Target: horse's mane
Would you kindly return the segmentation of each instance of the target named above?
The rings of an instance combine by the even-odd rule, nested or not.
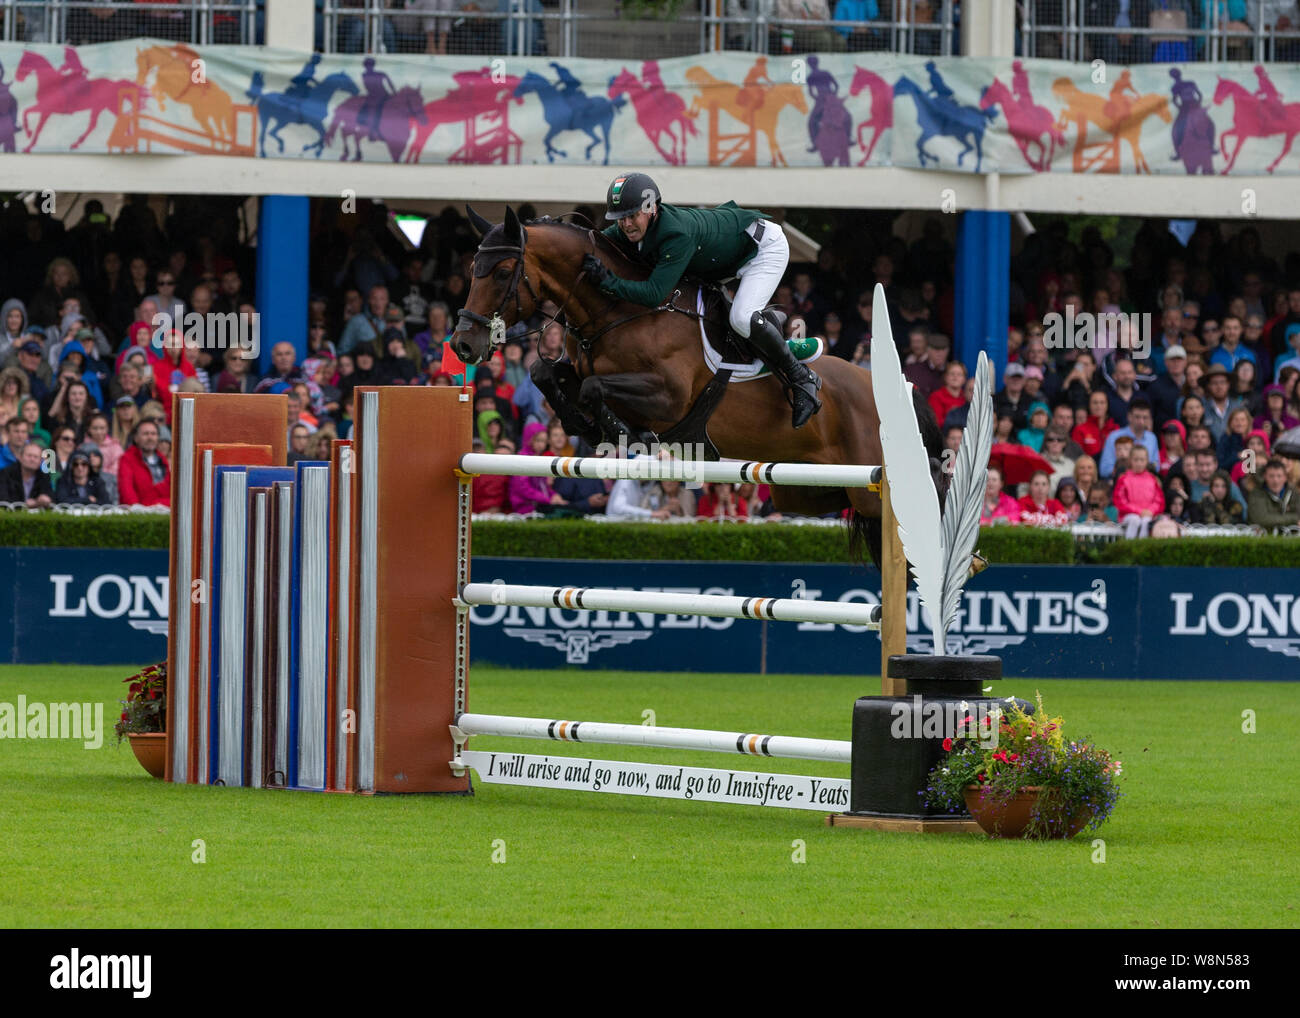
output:
[[[597,251],[621,278],[643,280],[649,276],[649,269],[643,262],[631,258],[626,252],[598,230],[592,230],[574,223],[566,222],[546,217],[524,221],[524,227],[542,227],[562,230],[578,239],[585,245],[589,242],[588,238],[594,234]]]

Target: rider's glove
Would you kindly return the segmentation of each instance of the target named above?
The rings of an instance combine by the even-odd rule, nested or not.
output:
[[[586,276],[597,286],[601,286],[610,275],[609,269],[598,259],[594,255],[588,254],[583,258],[582,269]]]

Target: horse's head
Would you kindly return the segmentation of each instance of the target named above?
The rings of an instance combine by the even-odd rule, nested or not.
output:
[[[427,122],[422,96],[419,88],[414,86],[404,86],[393,96],[396,101],[394,105],[404,113],[407,117],[415,119],[418,123],[423,124]]]
[[[468,365],[480,363],[489,357],[494,347],[504,345],[505,329],[532,312],[538,300],[525,271],[527,233],[513,209],[507,206],[505,223],[494,226],[467,205],[466,212],[481,241],[473,262],[473,275],[465,304],[459,315],[451,346],[457,356]],[[527,288],[527,294],[520,294],[521,280]],[[523,305],[526,300],[532,305],[525,311]]]
[[[989,107],[999,102],[1006,94],[1006,88],[995,76],[991,84],[982,89],[979,104],[980,110],[988,110]]]
[[[527,71],[523,78],[515,88],[513,94],[517,98],[518,98],[529,92],[538,90],[547,83],[541,75],[534,71]]]
[[[857,96],[864,88],[868,87],[870,80],[869,76],[870,72],[865,69],[857,66],[850,87],[850,96]]]
[[[43,70],[51,69],[51,65],[43,57],[31,50],[24,50],[19,63],[16,80],[22,82],[32,73],[39,73]]]
[[[608,96],[611,100],[616,99],[620,94],[630,91],[639,84],[638,80],[625,66],[619,73],[611,78],[609,83]]]
[[[1217,105],[1222,103],[1233,91],[1233,82],[1219,75],[1213,98],[1213,104]]]

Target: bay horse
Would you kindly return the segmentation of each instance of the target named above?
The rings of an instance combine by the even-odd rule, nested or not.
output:
[[[666,305],[652,309],[610,298],[583,276],[582,260],[590,252],[622,278],[645,280],[650,272],[599,232],[552,219],[522,222],[508,206],[504,224],[492,225],[468,208],[470,220],[482,239],[475,258],[471,285],[452,340],[454,352],[469,365],[481,362],[503,343],[505,329],[536,314],[545,300],[553,301],[564,317],[568,361],[536,361],[532,377],[568,429],[595,444],[620,441],[599,409],[603,406],[634,431],[634,439],[663,436],[691,412],[714,378],[703,357],[700,323],[694,313],[699,286],[683,280]],[[780,382],[771,376],[728,385],[707,424],[708,437],[721,456],[732,459],[837,464],[882,464],[880,425],[869,372],[835,356],[823,356],[812,364],[821,379],[823,408],[802,429],[792,429],[790,409]],[[860,559],[864,542],[874,561],[881,562],[881,497],[865,488],[777,487],[772,488],[773,506],[781,512],[822,516],[849,509],[850,553]],[[928,481],[944,493],[940,431],[927,402],[916,391],[914,401],[921,434],[930,458]],[[893,479],[894,483],[925,483],[910,477]]]

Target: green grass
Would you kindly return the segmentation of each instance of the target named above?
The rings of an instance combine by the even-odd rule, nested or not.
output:
[[[1057,843],[1000,842],[977,836],[918,837],[826,828],[816,812],[479,785],[475,797],[366,797],[174,786],[147,778],[126,745],[89,750],[71,741],[0,741],[0,927],[747,926],[1088,927],[1295,927],[1297,882],[1295,762],[1300,703],[1291,684],[1004,680],[997,695],[1045,696],[1049,709],[1066,717],[1070,735],[1090,734],[1125,761],[1125,796],[1100,834]],[[655,709],[658,723],[846,739],[852,699],[872,690],[873,680],[648,673],[538,672],[479,669],[474,678],[471,707],[489,712],[639,723],[642,709]],[[126,668],[0,667],[0,703],[105,700],[105,724],[111,725]],[[528,751],[720,766],[717,755],[516,743]],[[840,767],[775,760],[771,769],[836,774]],[[1258,734],[1242,734],[1242,710],[1256,713]],[[191,862],[195,839],[205,842],[206,863]],[[792,862],[796,840],[805,843],[806,862]],[[1105,863],[1094,862],[1097,836],[1105,841]],[[505,842],[505,862],[492,862],[497,840]]]

